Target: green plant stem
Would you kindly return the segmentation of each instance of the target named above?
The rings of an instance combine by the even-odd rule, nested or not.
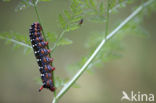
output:
[[[42,25],[38,11],[35,3],[34,0],[33,1],[34,7],[37,17],[38,20],[41,26],[42,26]],[[46,38],[43,27],[42,29],[42,33],[45,40],[46,41],[47,41]]]
[[[40,18],[36,5],[34,0],[33,1],[34,7],[37,17],[37,18],[39,22],[42,27],[42,34],[44,38],[45,41],[47,41],[46,36],[44,32],[44,31]],[[54,88],[55,86],[55,80],[54,71],[52,71],[52,77]],[[56,96],[56,89],[54,92],[54,99]],[[51,58],[51,53],[49,53],[49,57]],[[49,49],[49,45],[47,45],[47,49]],[[53,64],[52,65],[53,67]]]
[[[31,46],[22,42],[12,39],[11,39],[4,37],[0,36],[0,39],[4,39],[12,42],[20,45],[28,48],[33,48]]]
[[[64,34],[66,31],[62,31],[60,34],[59,36],[58,34],[58,36],[55,43],[54,44],[53,48],[50,50],[52,50],[52,54],[56,48],[58,43],[62,38]]]
[[[122,28],[132,19],[138,14],[142,11],[143,7],[142,5],[140,6],[130,15],[122,22],[120,23],[118,27],[114,29],[111,33],[106,36],[106,38],[104,38],[98,46],[90,57],[75,75],[69,82],[65,84],[65,85],[60,91],[57,95],[56,98],[53,99],[52,103],[56,103],[72,86],[79,78],[84,72],[87,68],[88,66],[98,53],[101,49],[105,43],[106,41],[107,40],[111,38],[113,36]],[[149,0],[143,4],[144,6],[145,7],[152,3],[154,0]]]

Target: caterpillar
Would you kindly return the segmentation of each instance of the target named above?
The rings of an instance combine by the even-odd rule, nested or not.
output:
[[[36,57],[39,68],[40,74],[41,72],[41,77],[43,85],[40,87],[39,92],[44,88],[46,88],[52,91],[55,91],[55,88],[53,82],[52,75],[52,71],[56,70],[54,69],[56,68],[52,66],[53,58],[50,58],[49,55],[50,51],[48,48],[47,50],[48,42],[44,41],[44,39],[41,32],[42,30],[42,29],[41,25],[37,22],[36,22],[32,24],[30,29],[29,30],[29,35],[32,46],[34,53],[35,57]]]

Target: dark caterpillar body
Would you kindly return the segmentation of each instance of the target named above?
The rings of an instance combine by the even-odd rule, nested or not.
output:
[[[42,32],[41,34],[42,29],[41,25],[38,23],[36,22],[32,24],[30,29],[29,30],[30,35],[29,35],[31,42],[34,52],[34,54],[37,60],[37,62],[39,66],[39,70],[41,74],[41,77],[43,84],[39,90],[40,92],[43,88],[47,88],[51,90],[52,91],[56,90],[55,89],[54,85],[53,84],[52,75],[52,71],[56,70],[54,69],[56,68],[52,67],[52,63],[53,59],[49,57],[50,50],[48,49],[47,48],[48,42],[45,42],[42,36]]]

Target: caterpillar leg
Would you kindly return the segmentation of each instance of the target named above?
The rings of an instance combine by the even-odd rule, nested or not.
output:
[[[42,85],[39,90],[39,92],[43,89],[43,85]]]

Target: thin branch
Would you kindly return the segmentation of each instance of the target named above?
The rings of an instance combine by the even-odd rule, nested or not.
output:
[[[12,42],[20,45],[25,47],[32,48],[31,46],[22,42],[12,39],[11,39],[4,37],[0,36],[1,39],[4,39]]]
[[[55,49],[56,48],[58,43],[62,38],[64,34],[66,31],[62,31],[58,36],[55,43],[54,44],[53,48],[51,49],[52,51],[53,53]]]
[[[71,89],[71,87],[79,78],[84,72],[87,68],[88,66],[98,53],[101,49],[105,43],[106,40],[108,40],[113,36],[122,28],[132,19],[138,14],[142,11],[143,7],[144,5],[144,7],[147,6],[153,2],[155,0],[148,0],[148,1],[144,3],[144,4],[140,6],[130,15],[116,28],[108,35],[107,36],[107,37],[103,39],[99,45],[95,50],[94,52],[82,67],[69,82],[65,84],[65,85],[60,91],[56,97],[56,98],[53,99],[52,103],[56,103],[58,100],[59,99],[67,92],[70,87]]]

